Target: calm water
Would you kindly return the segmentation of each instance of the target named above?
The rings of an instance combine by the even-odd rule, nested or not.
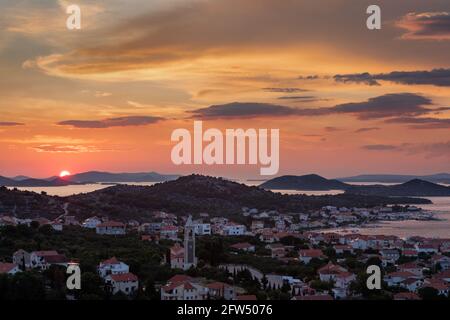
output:
[[[112,186],[112,184],[86,184],[82,185],[74,185],[54,187],[19,187],[16,189],[27,191],[37,192],[38,193],[45,192],[49,195],[56,196],[68,196],[83,193],[87,193],[95,191],[106,188]],[[124,183],[122,184],[139,185],[150,186],[156,184],[155,182],[150,183],[140,183],[134,182],[132,183]]]
[[[418,236],[444,238],[450,238],[450,197],[429,197],[433,204],[419,206],[424,209],[429,210],[435,213],[435,217],[439,219],[439,221],[391,221],[378,223],[370,227],[358,228],[351,228],[326,230],[335,232],[346,233],[351,232],[370,235],[377,235],[381,234],[386,235],[395,235],[404,238],[411,236]]]
[[[435,212],[435,217],[441,221],[398,221],[378,223],[370,227],[358,228],[350,228],[328,231],[349,232],[356,232],[369,235],[374,234],[397,235],[395,236],[404,237],[418,235],[430,237],[450,238],[450,197],[429,197],[433,204],[420,206],[424,209]],[[111,186],[104,184],[89,184],[85,185],[75,185],[60,187],[33,187],[27,188],[25,187],[17,189],[24,190],[33,191],[38,193],[43,191],[50,195],[67,196],[82,193],[86,193],[102,189]],[[301,194],[314,195],[339,194],[344,192],[342,190],[320,191],[306,191],[284,190],[272,190],[275,192],[286,194]],[[253,182],[241,181],[248,185],[258,185],[262,182],[251,181]],[[128,183],[135,185],[153,185],[156,183]],[[372,183],[357,183],[360,184],[374,184]]]

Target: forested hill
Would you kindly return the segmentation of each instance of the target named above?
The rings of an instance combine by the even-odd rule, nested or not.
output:
[[[223,179],[197,175],[183,176],[177,180],[158,184],[150,187],[140,186],[129,186],[119,185],[87,194],[73,196],[68,198],[72,209],[83,208],[76,214],[83,214],[83,212],[95,212],[121,218],[126,217],[144,218],[150,211],[161,210],[178,214],[194,214],[205,212],[215,215],[227,215],[240,213],[242,207],[256,208],[260,210],[278,210],[282,212],[300,212],[320,208],[326,205],[353,207],[376,206],[375,205],[409,203],[413,204],[430,203],[424,199],[377,197],[345,194],[324,196],[284,195],[265,190],[258,187],[252,187]]]
[[[176,180],[157,184],[153,186],[140,186],[118,185],[93,192],[66,197],[51,197],[44,194],[39,194],[14,190],[0,189],[0,214],[14,214],[18,216],[34,216],[38,215],[50,218],[54,218],[63,213],[63,203],[69,203],[68,209],[70,214],[82,219],[95,215],[100,215],[123,221],[133,219],[144,221],[148,219],[153,211],[161,210],[181,215],[202,213],[206,212],[214,216],[223,216],[240,214],[242,207],[256,208],[260,210],[277,210],[281,212],[304,212],[310,209],[316,209],[327,205],[353,207],[369,207],[378,205],[407,203],[414,204],[430,203],[427,199],[407,198],[394,198],[345,194],[324,196],[284,195],[219,178],[196,175],[180,177]]]

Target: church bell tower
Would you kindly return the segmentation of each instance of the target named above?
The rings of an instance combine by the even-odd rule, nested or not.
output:
[[[186,223],[184,230],[184,270],[189,270],[192,266],[196,267],[197,263],[197,259],[195,253],[195,228],[190,215]]]

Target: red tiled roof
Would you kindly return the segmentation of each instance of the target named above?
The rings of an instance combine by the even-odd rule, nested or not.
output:
[[[221,282],[216,282],[208,284],[205,286],[210,289],[221,290],[226,287],[229,287],[229,285],[225,283]]]
[[[54,250],[50,250],[52,251],[35,251],[34,254],[38,256],[45,257],[54,255],[58,255],[58,252]]]
[[[57,264],[58,263],[66,263],[70,260],[68,259],[67,259],[65,255],[59,254],[58,255],[54,255],[46,256],[45,259],[46,262],[51,264],[53,263]]]
[[[410,263],[405,263],[398,266],[399,269],[410,269],[423,268],[416,263],[418,262],[408,262]]]
[[[309,257],[316,258],[323,257],[324,255],[322,251],[318,249],[306,249],[302,250],[299,250],[299,255],[302,257]]]
[[[195,288],[191,282],[187,281],[183,281],[179,282],[169,283],[163,287],[165,291],[170,291],[178,287],[183,286],[184,288],[185,289],[190,290],[195,289]]]
[[[0,262],[0,274],[4,273],[8,273],[9,272],[14,268],[16,267],[16,265],[12,263],[4,263]]]
[[[388,276],[393,277],[401,277],[406,278],[413,277],[417,276],[412,273],[407,271],[399,271],[397,272],[393,272],[388,274]]]
[[[252,247],[253,247],[253,245],[249,243],[245,242],[246,243],[237,243],[230,246],[231,248],[238,249],[246,249]]]
[[[310,301],[319,300],[333,300],[332,296],[331,296],[327,294],[322,294],[324,295],[316,295],[302,296],[298,296],[293,299],[298,300],[306,300]]]
[[[100,263],[103,265],[110,265],[119,264],[120,262],[116,257],[112,257],[112,258],[105,260]]]
[[[98,227],[117,227],[124,228],[125,226],[122,222],[110,221],[102,223],[98,225],[96,226]]]
[[[424,285],[424,287],[431,287],[439,291],[442,290],[448,290],[450,289],[450,285],[443,281],[431,281],[433,282]]]
[[[190,290],[196,288],[188,281],[186,282],[184,282],[184,289]]]
[[[349,245],[335,245],[334,248],[337,249],[346,250],[350,250],[353,248]]]
[[[255,301],[257,300],[256,295],[240,295],[239,297],[238,295],[236,299],[240,301]]]
[[[134,281],[138,281],[138,277],[135,275],[131,273],[127,273],[123,274],[116,274],[110,275],[111,279],[115,281],[116,282],[123,282]]]
[[[161,231],[178,231],[178,227],[177,226],[173,226],[169,225],[170,226],[163,226],[161,229]]]
[[[346,278],[354,276],[354,274],[349,272],[340,272],[340,273],[336,275],[339,278]]]
[[[338,265],[335,265],[331,263],[328,263],[328,264],[318,270],[318,273],[321,274],[337,274],[348,271],[346,269]]]
[[[412,292],[402,292],[394,295],[394,300],[420,300],[420,297],[416,294]]]
[[[417,251],[412,249],[407,249],[409,250],[403,250],[403,255],[416,256],[418,255],[418,252]]]
[[[418,282],[416,281],[420,281],[418,279],[410,278],[407,279],[402,282],[403,283],[407,285],[408,285]]]
[[[450,270],[444,270],[446,271],[442,271],[433,276],[435,279],[439,279],[450,278]]]
[[[177,274],[168,280],[169,283],[173,283],[187,281],[191,280],[192,278],[186,275],[181,274]]]

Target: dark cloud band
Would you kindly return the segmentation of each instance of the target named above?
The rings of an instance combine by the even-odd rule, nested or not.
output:
[[[103,128],[118,127],[141,126],[153,124],[164,119],[159,117],[145,116],[130,116],[128,117],[124,117],[114,118],[99,120],[69,120],[60,122],[57,124],[62,125],[71,126],[77,128]]]
[[[379,81],[387,81],[400,84],[413,85],[431,85],[445,87],[450,86],[450,69],[434,69],[430,71],[397,71],[381,74],[373,74],[367,73],[335,75],[333,79],[337,82],[348,83],[360,83],[373,86],[376,85],[380,85]]]
[[[274,117],[299,116],[321,116],[333,114],[351,114],[362,120],[366,120],[401,117],[414,117],[434,112],[441,109],[433,109],[425,107],[433,104],[430,99],[417,94],[407,93],[398,93],[396,94],[388,94],[368,99],[367,101],[352,103],[341,104],[333,107],[321,108],[294,108],[280,105],[263,103],[248,103],[236,102],[220,105],[215,105],[208,107],[190,111],[193,117],[204,118],[241,118]]]

